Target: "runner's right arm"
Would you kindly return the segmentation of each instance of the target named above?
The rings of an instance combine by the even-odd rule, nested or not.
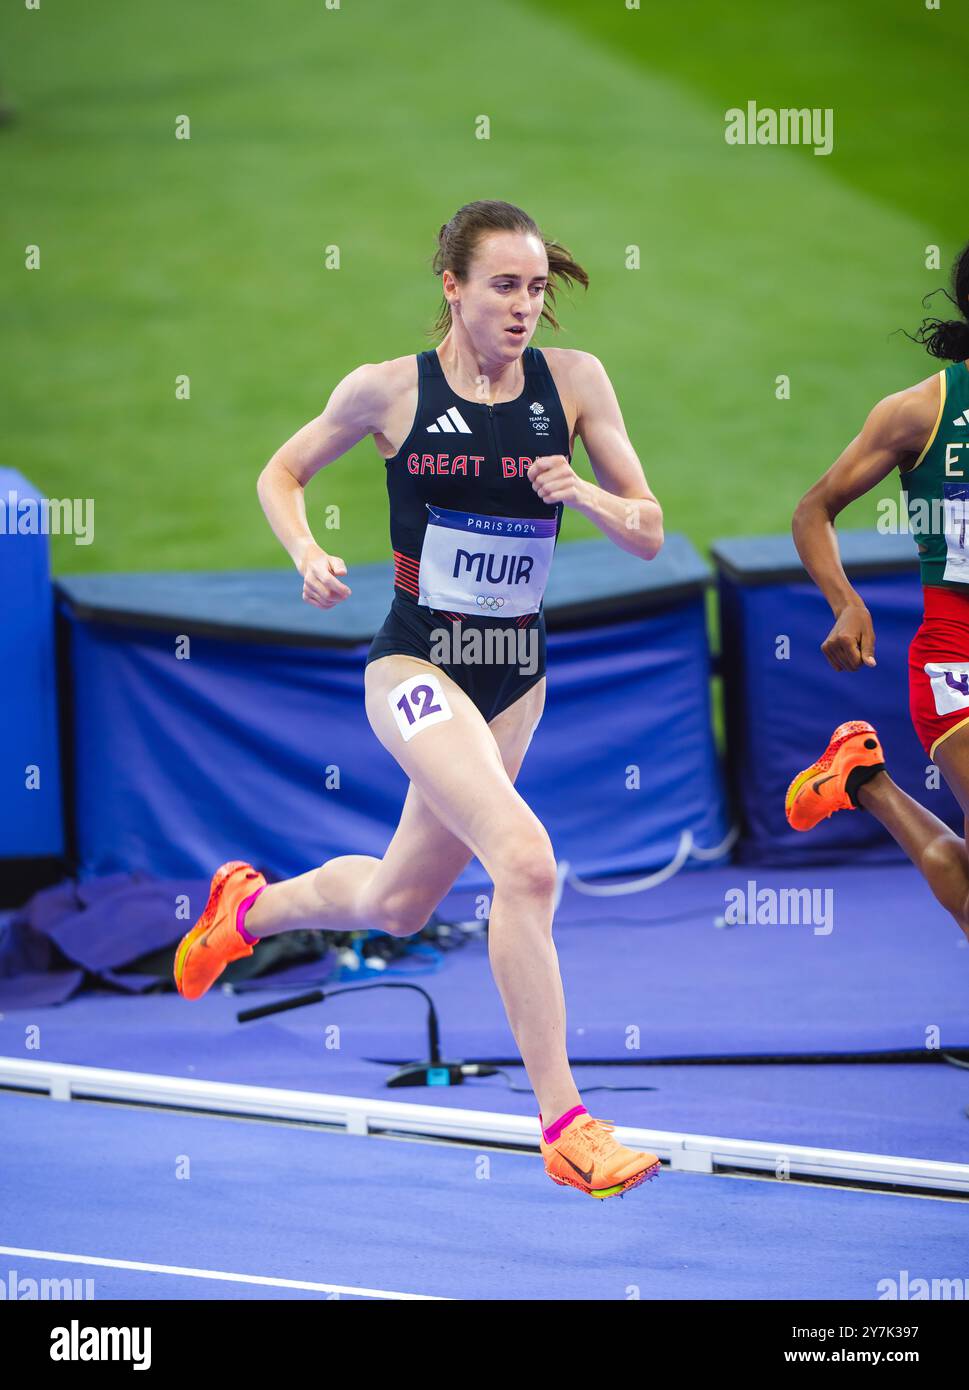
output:
[[[319,470],[336,460],[381,425],[385,405],[386,375],[378,364],[364,364],[347,375],[334,389],[322,413],[308,423],[279,448],[260,473],[256,490],[269,524],[304,579],[303,600],[327,610],[350,595],[351,590],[338,576],[348,573],[343,559],[326,552],[314,539],[307,520],[304,498],[304,487]]]
[[[934,376],[916,386],[886,397],[872,409],[860,433],[798,503],[792,522],[793,539],[804,566],[829,603],[836,620],[821,649],[835,670],[856,670],[863,664],[875,666],[873,625],[868,610],[846,576],[841,560],[833,520],[848,504],[868,492],[896,468],[913,465],[933,427],[938,411],[938,380]]]

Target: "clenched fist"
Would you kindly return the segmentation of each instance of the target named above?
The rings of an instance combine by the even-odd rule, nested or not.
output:
[[[561,502],[567,505],[574,505],[579,499],[582,490],[585,485],[583,480],[577,475],[564,455],[557,455],[536,457],[527,469],[527,476],[535,491],[542,500],[550,504]]]
[[[876,666],[874,655],[875,637],[870,613],[862,604],[851,604],[844,608],[821,648],[834,670],[857,670],[862,664]]]
[[[353,592],[338,576],[347,574],[347,567],[341,558],[326,553],[317,545],[307,550],[300,563],[299,570],[303,578],[302,600],[325,610],[330,609]]]

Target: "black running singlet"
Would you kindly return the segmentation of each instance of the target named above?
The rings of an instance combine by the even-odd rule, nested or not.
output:
[[[434,348],[418,354],[418,399],[415,419],[399,451],[386,461],[395,592],[403,599],[421,604],[422,553],[424,606],[443,612],[456,608],[460,612],[509,617],[526,610],[529,582],[539,578],[559,535],[563,505],[543,503],[526,475],[529,464],[538,456],[560,454],[571,460],[568,422],[543,352],[530,346],[523,351],[524,389],[516,399],[491,405],[457,396],[448,384]],[[479,555],[473,540],[491,530],[510,542],[499,554]],[[535,557],[505,555],[513,540],[536,532]],[[463,604],[434,601],[435,596],[454,597],[460,586],[467,597]],[[440,545],[424,545],[429,522],[440,537]],[[533,525],[513,525],[534,519]]]

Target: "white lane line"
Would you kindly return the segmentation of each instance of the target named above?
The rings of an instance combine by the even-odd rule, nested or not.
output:
[[[228,1272],[106,1258],[66,1253],[0,1246],[0,1253],[29,1258],[184,1276],[205,1279],[324,1292],[346,1293],[364,1297],[397,1300],[414,1300],[451,1301],[436,1296],[265,1276],[257,1276]]]

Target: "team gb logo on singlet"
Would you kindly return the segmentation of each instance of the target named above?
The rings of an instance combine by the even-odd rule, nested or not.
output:
[[[542,403],[534,402],[530,406],[530,418],[532,426],[537,433],[543,434],[547,433],[550,425],[549,417],[544,413],[545,408]]]

